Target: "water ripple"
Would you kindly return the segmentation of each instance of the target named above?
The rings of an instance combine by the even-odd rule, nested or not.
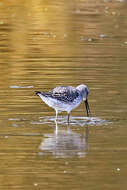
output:
[[[86,126],[90,126],[97,125],[95,126],[107,125],[112,122],[109,122],[111,121],[106,120],[96,117],[71,117],[70,120],[70,125],[75,126],[81,126],[81,127]],[[50,117],[49,116],[45,117],[40,117],[40,120],[38,121],[32,121],[31,124],[53,124],[51,123],[55,122],[55,118],[54,117]],[[57,121],[58,124],[64,125],[68,124],[67,121],[67,117],[59,117]]]
[[[20,86],[16,85],[12,85],[8,87],[13,88],[34,88],[34,86],[30,85],[32,86]]]

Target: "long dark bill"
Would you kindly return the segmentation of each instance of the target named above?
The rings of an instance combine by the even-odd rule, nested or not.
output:
[[[85,102],[86,111],[87,113],[87,117],[89,117],[91,113],[90,110],[87,98],[84,102]]]

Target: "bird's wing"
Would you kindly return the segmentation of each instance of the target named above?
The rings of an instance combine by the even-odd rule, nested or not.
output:
[[[47,92],[40,92],[40,94],[48,98],[48,97],[51,98],[55,99],[59,101],[61,101],[65,103],[69,103],[74,101],[79,95],[79,91],[75,88],[70,86],[65,87],[67,86],[60,86],[55,88],[51,91]]]
[[[73,87],[69,86],[68,87],[64,86],[60,86],[55,88],[54,88],[52,92],[52,97],[58,99],[56,100],[62,101],[67,103],[68,102],[73,102],[75,98],[76,99],[79,95],[79,93],[77,89]]]

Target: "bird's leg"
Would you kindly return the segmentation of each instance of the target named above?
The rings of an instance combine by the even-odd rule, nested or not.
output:
[[[68,125],[69,123],[70,113],[68,113],[67,119]]]
[[[58,110],[56,110],[56,120],[55,118],[56,122],[58,118]]]

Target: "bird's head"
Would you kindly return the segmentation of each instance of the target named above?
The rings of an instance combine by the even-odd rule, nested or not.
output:
[[[82,98],[85,103],[86,110],[87,112],[87,116],[91,115],[90,114],[90,110],[88,102],[88,99],[89,89],[87,85],[82,84],[76,87],[76,90],[77,88],[80,92],[82,96]]]
[[[80,92],[82,96],[84,101],[88,98],[89,90],[87,85],[82,84],[76,87],[76,90],[77,88]]]

